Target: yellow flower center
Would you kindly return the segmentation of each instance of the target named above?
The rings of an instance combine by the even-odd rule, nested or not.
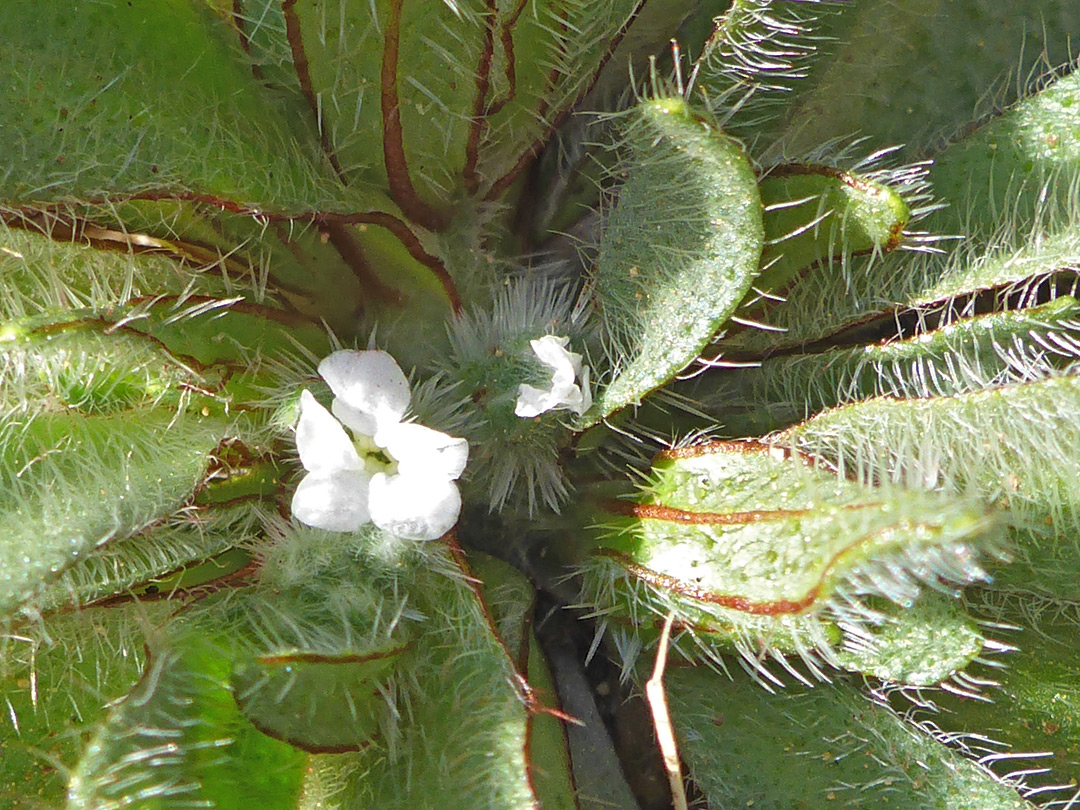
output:
[[[372,475],[382,472],[392,476],[398,472],[398,463],[385,449],[378,446],[374,441],[373,437],[364,435],[353,435],[352,442],[367,472]]]

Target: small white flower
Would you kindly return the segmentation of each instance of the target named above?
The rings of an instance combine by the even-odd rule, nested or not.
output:
[[[530,341],[530,346],[543,365],[553,370],[549,388],[542,389],[524,383],[520,385],[514,413],[520,417],[533,417],[545,412],[557,409],[571,410],[580,416],[592,406],[588,367],[582,365],[582,355],[566,350],[570,338],[549,335]],[[580,386],[575,380],[580,379]]]
[[[301,412],[296,431],[297,448],[303,468],[308,471],[292,498],[292,514],[302,523],[329,531],[350,532],[369,522],[403,539],[435,540],[455,526],[462,504],[456,481],[467,465],[468,441],[413,423],[402,421],[410,400],[409,383],[394,359],[383,350],[332,352],[317,368],[335,395],[329,412],[305,389],[301,395]]]

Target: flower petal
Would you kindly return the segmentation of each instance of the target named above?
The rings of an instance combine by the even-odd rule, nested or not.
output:
[[[531,348],[543,365],[552,369],[550,388],[542,389],[523,383],[519,387],[514,413],[520,417],[533,417],[553,409],[568,409],[580,415],[591,407],[591,392],[588,388],[588,368],[582,364],[582,355],[566,350],[570,338],[549,335],[530,341]],[[581,386],[574,382],[579,376],[582,381]]]
[[[457,438],[419,424],[401,422],[383,427],[374,437],[377,445],[384,448],[398,462],[398,474],[404,476],[415,476],[444,477],[448,479],[457,479],[465,468],[468,457],[468,441],[462,438]]]
[[[337,470],[328,472],[316,472],[305,476],[295,491],[292,501],[292,515],[301,522],[312,527],[339,532],[353,532],[370,521],[369,502],[370,478],[366,472],[354,470]]]
[[[581,382],[580,387],[582,394],[580,403],[575,407],[570,408],[580,416],[582,415],[592,407],[593,401],[590,384],[590,374],[588,366],[584,366],[581,372]]]
[[[551,390],[542,389],[523,383],[519,385],[517,401],[515,403],[515,416],[528,418],[537,416],[558,406],[559,400]]]
[[[354,350],[341,350],[332,353],[320,362],[318,370],[338,399],[354,410],[373,417],[381,424],[400,421],[406,410],[410,399],[410,391],[407,378],[391,355],[381,350],[358,351]]]
[[[574,378],[581,370],[581,355],[570,351],[565,348],[569,342],[569,338],[552,335],[547,335],[539,339],[530,340],[530,345],[536,355],[543,364],[553,369],[553,379],[562,382],[572,382]]]
[[[347,404],[339,398],[335,397],[331,404],[331,411],[336,418],[356,435],[373,436],[377,430],[378,426],[375,417],[365,413]]]
[[[380,528],[400,538],[421,541],[438,539],[451,529],[457,521],[461,506],[460,494],[454,481],[441,476],[414,476],[377,474],[371,479],[370,502],[372,520]]]
[[[337,470],[360,470],[363,465],[347,433],[338,421],[315,398],[308,390],[301,392],[301,413],[296,429],[296,443],[301,462],[306,470],[314,472],[327,472]]]

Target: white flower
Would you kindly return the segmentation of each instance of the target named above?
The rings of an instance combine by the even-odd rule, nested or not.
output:
[[[582,355],[566,350],[570,338],[549,335],[530,341],[530,346],[543,365],[552,370],[551,384],[546,390],[522,383],[519,387],[519,391],[515,406],[515,414],[520,417],[533,417],[545,412],[557,409],[568,409],[579,415],[584,414],[592,406],[592,398],[589,386],[589,369],[582,365]],[[580,378],[580,385],[574,380]]]
[[[307,389],[301,393],[301,412],[296,431],[297,449],[306,474],[292,498],[292,514],[304,524],[333,531],[350,532],[369,522],[403,539],[434,540],[454,527],[462,504],[455,480],[464,472],[468,454],[468,441],[413,423],[401,421],[410,401],[409,383],[394,359],[384,351],[339,351],[330,354],[317,368],[335,395],[330,414]]]

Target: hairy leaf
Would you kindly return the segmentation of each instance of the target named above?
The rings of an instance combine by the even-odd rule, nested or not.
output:
[[[733,646],[754,662],[771,650],[781,663],[786,652],[800,656],[814,669],[818,660],[878,672],[951,674],[980,652],[978,640],[949,649],[920,642],[949,611],[904,612],[893,619],[864,602],[869,593],[909,608],[922,585],[962,584],[984,576],[974,559],[995,523],[986,509],[970,502],[893,489],[867,487],[814,468],[809,460],[759,443],[711,443],[669,451],[654,463],[653,479],[637,502],[615,502],[603,507],[622,518],[609,518],[587,574],[587,599],[616,623],[624,619],[647,627],[672,609],[683,626],[692,629],[705,654],[716,656],[716,646]],[[890,653],[911,657],[907,664],[890,669],[873,649],[890,636]],[[834,654],[834,646],[842,643],[849,652]]]
[[[591,422],[641,400],[647,393],[671,379],[697,356],[745,294],[757,273],[762,241],[761,204],[752,170],[741,146],[695,115],[681,98],[648,100],[639,106],[628,128],[629,176],[608,219],[600,246],[600,259],[592,275],[593,296],[603,323],[605,351],[614,367],[613,377],[603,389],[593,412],[584,418]]]

